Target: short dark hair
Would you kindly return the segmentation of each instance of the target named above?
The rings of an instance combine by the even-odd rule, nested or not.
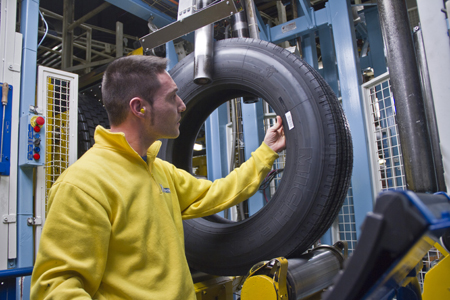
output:
[[[111,63],[107,68],[103,76],[102,87],[102,99],[110,121],[110,125],[120,125],[126,118],[129,111],[129,102],[132,98],[137,97],[143,98],[152,106],[154,93],[159,89],[160,85],[157,75],[164,72],[167,66],[168,59],[154,56],[148,56],[134,55],[119,58]]]

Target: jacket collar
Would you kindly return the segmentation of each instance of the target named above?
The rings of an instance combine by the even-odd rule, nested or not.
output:
[[[94,136],[95,142],[94,147],[98,147],[109,148],[119,152],[125,153],[136,157],[142,160],[140,156],[130,145],[126,139],[124,133],[120,132],[111,132],[100,125],[99,124],[96,128]],[[154,161],[161,147],[162,143],[161,141],[156,141],[148,148],[147,153],[147,163],[150,164]]]

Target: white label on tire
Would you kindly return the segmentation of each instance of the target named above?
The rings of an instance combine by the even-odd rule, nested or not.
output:
[[[290,129],[291,131],[294,127],[294,126],[292,118],[290,111],[289,111],[285,114],[288,124],[289,131]]]

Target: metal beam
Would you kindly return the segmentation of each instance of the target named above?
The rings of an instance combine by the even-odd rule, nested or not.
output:
[[[257,149],[261,144],[264,139],[265,132],[264,131],[264,114],[263,103],[261,99],[255,103],[248,104],[241,102],[242,115],[243,123],[243,131],[245,150],[245,159],[247,160],[251,157],[251,153]],[[256,214],[264,205],[264,199],[262,191],[257,191],[253,196],[249,198],[248,204],[249,210],[249,214],[252,215]]]
[[[23,48],[21,80],[20,115],[22,117],[28,114],[30,105],[35,105],[36,87],[36,69],[38,34],[39,1],[27,0],[23,0],[21,10],[21,24],[20,29],[23,36]],[[34,242],[33,227],[27,225],[27,219],[32,218],[34,214],[33,195],[33,168],[18,168],[17,199],[17,267],[29,267],[33,265],[34,261]],[[25,277],[24,281],[17,284],[17,288],[20,292],[20,296],[24,299],[29,299],[30,295],[30,277]],[[26,157],[27,153],[27,145],[22,144],[23,140],[19,140],[19,146],[18,157]],[[19,132],[22,133],[27,126],[24,122],[19,122]]]
[[[97,55],[102,56],[106,58],[111,58],[112,56],[95,50],[91,49],[92,53]],[[59,37],[49,34],[47,34],[47,37],[60,41],[63,41],[63,39]],[[86,50],[87,47],[86,47],[82,45],[77,43],[73,43],[73,46],[81,49]],[[62,55],[64,55],[63,53]],[[64,48],[64,45],[63,46]]]
[[[303,16],[299,17],[290,21],[286,23],[275,26],[269,29],[269,41],[275,44],[278,44],[284,41],[290,40],[301,36],[307,34],[313,30],[317,30],[319,27],[327,25],[330,23],[329,15],[329,11],[326,7],[322,9],[312,13],[313,17],[313,21],[309,21],[307,16]]]
[[[86,60],[88,64],[90,64],[92,60],[92,29],[89,28],[86,32]],[[90,72],[92,68],[88,67],[85,71],[86,74]]]
[[[176,21],[176,20],[162,13],[141,0],[105,0],[108,2],[136,16],[146,21],[151,19],[154,24],[158,27],[163,27],[167,25]]]
[[[99,6],[82,17],[76,21],[70,24],[67,29],[69,31],[71,31],[81,24],[93,17],[104,10],[104,9],[108,8],[111,4],[107,2],[105,2]]]
[[[151,33],[141,38],[140,41],[142,46],[146,51],[187,34],[197,29],[223,19],[236,13],[237,11],[236,7],[233,1],[221,1],[211,5],[196,12],[196,13],[179,20],[165,27]]]
[[[44,46],[40,46],[39,48],[44,50],[48,52],[56,54],[60,56],[62,52],[54,50],[50,48]],[[73,56],[73,59],[82,63],[86,63],[86,60],[84,60],[75,56]]]
[[[327,4],[327,8],[333,13],[330,16],[333,28],[333,32],[339,77],[343,108],[347,117],[352,134],[353,142],[354,165],[352,179],[352,189],[354,201],[356,232],[359,238],[360,229],[367,213],[373,210],[373,197],[369,154],[366,139],[365,123],[363,115],[361,84],[362,78],[359,62],[359,55],[357,50],[355,32],[352,15],[350,11],[350,0],[330,0]]]
[[[379,75],[384,74],[387,70],[386,63],[386,59],[384,53],[384,43],[381,31],[381,27],[379,22],[378,7],[370,7],[364,9],[364,13],[366,21],[368,34],[368,38],[370,49],[369,54],[373,63],[374,77],[378,77]]]
[[[116,59],[114,58],[109,58],[111,59],[106,59],[89,63],[85,64],[83,64],[71,67],[66,69],[65,71],[71,72],[82,69],[89,68],[96,66],[107,64]]]
[[[64,0],[63,5],[63,21],[62,50],[62,59],[61,63],[62,69],[65,69],[72,66],[73,44],[73,31],[70,31],[69,28],[70,24],[74,21],[74,4],[75,0]]]
[[[79,25],[81,29],[87,30],[91,29],[115,35],[115,31],[104,28],[90,24],[89,24],[84,23]],[[41,7],[40,9],[42,13],[43,13],[45,17],[53,18],[59,20],[63,20],[63,16]],[[123,36],[129,39],[133,40],[137,40],[140,39],[136,36],[128,35],[129,34],[124,34]]]
[[[123,56],[123,34],[123,23],[119,22],[116,22],[116,58]]]

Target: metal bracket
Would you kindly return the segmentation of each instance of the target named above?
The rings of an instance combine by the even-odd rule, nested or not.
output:
[[[213,4],[201,10],[199,10],[195,13],[182,19],[172,23],[164,27],[139,39],[144,50],[144,52],[173,40],[189,33],[197,29],[223,19],[237,13],[237,9],[233,0],[224,0]]]
[[[9,63],[8,66],[8,70],[13,71],[11,72],[16,72],[20,73],[21,69],[20,65],[16,63]]]
[[[27,225],[30,226],[37,226],[42,225],[42,219],[39,217],[35,217],[31,218],[27,218]]]
[[[16,221],[16,215],[3,215],[2,219],[4,224],[15,223]]]

